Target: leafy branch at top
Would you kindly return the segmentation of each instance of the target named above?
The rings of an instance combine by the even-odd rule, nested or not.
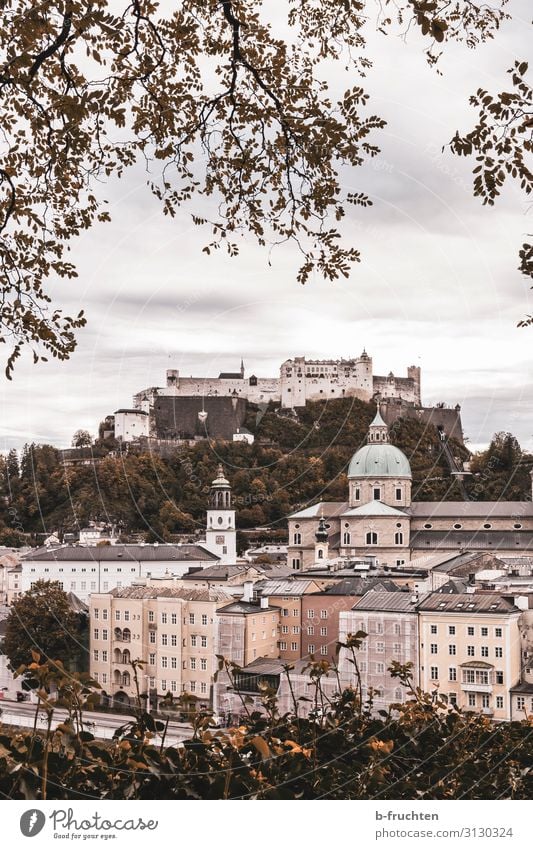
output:
[[[3,113],[0,137],[0,341],[10,348],[6,372],[9,378],[24,345],[32,346],[34,359],[68,358],[76,346],[75,333],[86,321],[83,311],[69,317],[53,306],[46,281],[77,276],[76,267],[68,258],[70,240],[97,222],[110,220],[100,185],[138,162],[146,163],[149,185],[171,217],[182,206],[202,198],[202,214],[194,210],[194,223],[212,229],[206,253],[224,246],[231,256],[238,252],[238,236],[249,232],[263,246],[294,242],[303,257],[297,279],[303,283],[315,272],[330,280],[347,275],[360,255],[354,246],[344,244],[339,227],[350,202],[366,206],[372,201],[359,191],[344,195],[340,174],[379,154],[371,134],[385,126],[381,117],[366,113],[368,96],[358,83],[335,97],[320,74],[323,60],[343,61],[346,69],[363,77],[372,62],[364,54],[363,25],[370,14],[371,0],[288,0],[286,37],[275,36],[266,3],[257,0],[184,0],[165,16],[151,0],[132,0],[120,8],[103,0],[89,4],[76,0],[5,0],[0,28],[0,95]],[[473,45],[493,36],[504,16],[505,0],[491,6],[464,0],[402,0],[393,4],[386,0],[379,5],[378,27],[388,33],[396,23],[401,30],[415,23],[431,44],[453,39]]]

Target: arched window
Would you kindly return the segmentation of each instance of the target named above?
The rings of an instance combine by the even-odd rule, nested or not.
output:
[[[346,531],[343,535],[343,544],[346,545],[350,545],[351,540],[351,536],[350,532]]]
[[[126,672],[122,673],[122,684],[125,688],[130,686],[130,674],[129,672]]]
[[[122,637],[123,641],[128,642],[132,641],[131,640],[131,633],[129,629],[125,628],[122,633]]]
[[[378,535],[376,532],[370,531],[372,532],[367,532],[366,537],[366,544],[369,545],[377,545],[378,543]]]
[[[121,673],[119,670],[115,670],[114,673],[114,683],[118,685],[120,685],[122,680]]]
[[[130,654],[129,650],[125,650],[122,654],[122,658],[121,661],[123,664],[129,664],[130,662]]]
[[[402,545],[403,543],[403,533],[401,532],[396,532],[395,535],[395,544],[398,545]]]
[[[295,532],[294,535],[293,540],[294,544],[299,545],[301,544],[302,540],[302,536],[300,532]]]
[[[324,553],[323,549],[319,549],[317,555],[318,559],[323,559],[324,555]]]
[[[114,630],[114,636],[115,640],[122,640],[123,636],[122,631],[120,627],[116,627]]]
[[[122,654],[120,650],[121,649],[116,648],[114,652],[114,659],[116,663],[120,663],[121,662]]]

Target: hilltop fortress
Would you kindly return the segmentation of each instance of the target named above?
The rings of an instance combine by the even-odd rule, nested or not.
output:
[[[297,357],[286,361],[281,365],[279,377],[274,378],[246,377],[243,361],[238,372],[221,372],[217,378],[181,377],[178,370],[167,370],[166,387],[151,387],[134,395],[134,408],[145,409],[146,400],[153,405],[155,397],[182,396],[190,397],[233,396],[257,404],[272,401],[284,408],[303,407],[307,402],[332,398],[353,397],[368,401],[378,394],[383,398],[399,398],[415,404],[420,404],[420,367],[408,366],[406,377],[396,377],[391,371],[387,377],[373,375],[372,359],[364,350],[359,357],[351,359],[327,360],[309,360],[304,357]]]
[[[462,432],[458,406],[454,410],[421,406],[421,369],[416,366],[408,366],[406,376],[399,377],[390,372],[387,376],[373,375],[372,357],[364,350],[360,356],[351,359],[317,360],[296,357],[281,363],[279,377],[257,377],[254,373],[247,377],[242,359],[239,371],[220,373],[218,377],[183,377],[177,369],[166,370],[166,386],[150,386],[134,395],[132,408],[121,408],[108,421],[116,438],[125,443],[146,439],[169,441],[210,438],[231,440],[239,438],[250,441],[254,438],[243,428],[247,402],[265,408],[271,402],[288,412],[306,406],[307,402],[351,398],[380,401],[383,417],[389,425],[400,416],[415,416],[462,440]]]

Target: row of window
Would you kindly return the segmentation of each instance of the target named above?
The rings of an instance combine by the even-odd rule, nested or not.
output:
[[[189,613],[188,618],[184,616],[183,624],[189,624],[193,625],[195,624],[208,625],[208,614],[202,614],[197,623],[196,620],[196,615],[193,613]],[[169,614],[163,611],[160,616],[161,624],[177,624],[177,613],[173,613]],[[155,623],[155,611],[148,611],[148,623]],[[120,618],[119,614],[116,618]]]
[[[385,653],[385,643],[382,641],[377,641],[376,643],[372,643],[371,647],[375,649],[376,653]],[[402,649],[401,644],[399,643],[394,643],[392,649],[392,654],[400,654]],[[362,640],[360,647],[361,652],[368,652],[368,640]]]
[[[452,526],[454,530],[458,530],[463,528],[462,524],[458,522],[454,522]],[[423,529],[429,530],[433,528],[433,524],[428,522],[423,525]],[[492,529],[492,524],[488,522],[483,524],[483,529],[488,530]],[[518,530],[522,529],[522,524],[517,522],[513,524],[513,529]]]
[[[382,496],[382,487],[378,486],[374,486],[372,489],[372,499],[380,501]],[[395,500],[398,502],[402,501],[403,497],[403,491],[402,487],[395,487]],[[353,491],[353,501],[361,501],[361,491],[360,487],[355,487]]]
[[[481,646],[480,651],[481,658],[489,658],[489,646]],[[467,645],[467,656],[472,657],[476,657],[476,647],[472,645]],[[503,658],[503,647],[494,647],[494,656],[497,658]],[[438,654],[440,649],[439,645],[431,642],[430,647],[430,654]],[[456,644],[448,644],[448,653],[451,655],[457,655],[457,648]]]
[[[471,684],[489,686],[493,684],[504,684],[504,679],[503,671],[498,670],[494,672],[494,680],[493,677],[493,670],[471,669],[462,669],[462,684],[466,685]],[[439,672],[439,667],[435,666],[430,666],[430,679],[436,681],[440,679]],[[448,681],[457,681],[457,667],[448,667]]]
[[[476,626],[472,625],[468,625],[466,628],[466,634],[469,636],[475,636],[476,632]],[[489,637],[489,626],[480,626],[480,637]],[[503,634],[503,627],[494,627],[494,638],[502,638]],[[450,635],[455,635],[457,626],[453,625],[447,625],[447,633]],[[438,625],[432,624],[430,627],[430,634],[438,634]]]
[[[328,654],[329,649],[327,645],[322,645],[320,648],[320,654],[325,656],[329,655]],[[308,644],[307,649],[307,653],[310,655],[315,654],[315,645],[313,644]]]
[[[78,570],[82,573],[90,572],[94,573],[98,571],[95,567],[89,568],[83,567]],[[67,571],[71,573],[77,573],[77,567],[67,567]],[[50,572],[50,567],[44,567],[44,569],[39,568],[39,572],[43,571],[46,573]],[[121,572],[127,570],[123,570],[122,567],[116,567],[111,571]],[[103,567],[102,570],[105,574],[109,572],[109,567]],[[58,567],[57,572],[62,573],[66,570],[62,567]],[[137,567],[131,567],[130,571],[133,573],[137,573]],[[38,570],[34,567],[30,567],[30,573],[34,573]]]
[[[365,537],[366,545],[378,545],[378,533],[370,531],[366,533]],[[394,538],[394,545],[403,545],[404,541],[404,537],[403,532],[400,531],[395,533]],[[302,535],[299,531],[293,534],[293,545],[302,545]],[[351,534],[348,532],[343,532],[343,545],[351,545]],[[295,566],[295,561],[293,561],[293,568],[299,568],[299,560],[298,562],[298,566]]]
[[[281,651],[283,651],[287,650],[287,642],[285,641],[280,641],[279,643],[279,647]],[[293,651],[298,651],[298,643],[296,642],[291,642],[291,646],[290,650]]]

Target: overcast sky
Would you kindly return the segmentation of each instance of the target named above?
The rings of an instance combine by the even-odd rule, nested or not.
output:
[[[237,259],[201,254],[208,236],[190,224],[190,208],[172,221],[164,218],[137,170],[108,188],[113,223],[95,228],[71,245],[80,275],[77,281],[52,287],[66,311],[85,308],[89,325],[79,333],[79,348],[68,363],[17,364],[13,382],[1,381],[0,451],[34,440],[67,447],[75,430],[83,427],[96,434],[99,420],[119,407],[131,405],[131,395],[148,385],[163,385],[166,368],[178,368],[183,375],[216,376],[220,370],[237,369],[242,355],[248,373],[274,377],[285,359],[298,355],[316,358],[352,357],[365,347],[374,359],[374,373],[404,375],[408,364],[421,365],[423,402],[461,403],[465,433],[474,447],[486,444],[496,430],[511,430],[525,447],[533,449],[532,365],[533,329],[516,329],[517,320],[533,310],[528,284],[516,269],[518,250],[531,225],[524,199],[517,188],[509,187],[493,209],[472,198],[469,163],[441,150],[457,129],[469,130],[476,117],[467,100],[479,85],[498,92],[507,85],[506,69],[517,59],[527,59],[531,33],[528,0],[510,0],[514,17],[493,43],[472,51],[462,48],[447,49],[439,76],[427,66],[416,36],[406,43],[368,33],[375,66],[364,84],[371,94],[370,110],[387,119],[388,127],[374,136],[383,151],[378,160],[346,176],[347,190],[366,191],[375,202],[372,208],[348,213],[346,232],[363,257],[347,281],[329,283],[317,278],[302,288],[295,280],[299,256],[288,246],[275,251],[269,267],[266,253],[246,240]]]

